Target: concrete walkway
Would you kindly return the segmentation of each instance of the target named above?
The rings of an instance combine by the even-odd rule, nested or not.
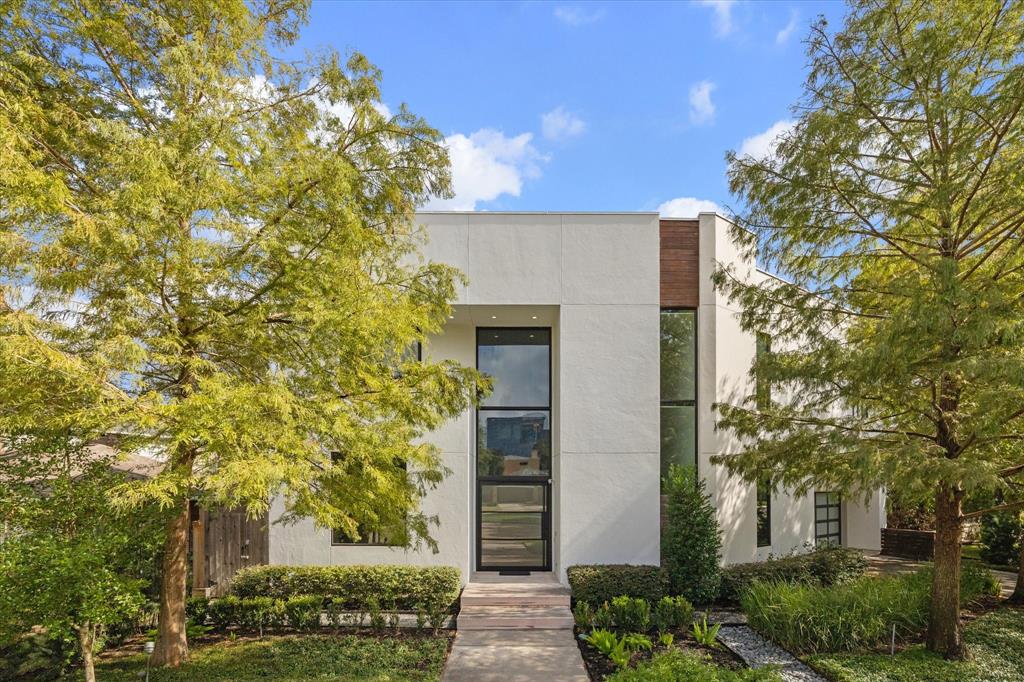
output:
[[[494,574],[474,574],[463,591],[457,623],[458,631],[443,677],[443,682],[530,682],[545,681],[590,682],[572,630],[573,621],[569,606],[570,592],[547,573],[521,577],[505,577]]]
[[[893,575],[903,573],[914,572],[925,566],[926,562],[884,555],[875,552],[867,551],[865,555],[869,563],[868,573],[872,575]],[[1002,598],[1007,598],[1013,593],[1017,578],[1017,574],[1004,571],[993,570],[992,572],[1002,585]]]

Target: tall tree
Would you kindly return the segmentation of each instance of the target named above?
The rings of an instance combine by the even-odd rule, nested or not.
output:
[[[166,530],[156,663],[177,666],[188,658],[184,610],[189,499],[265,513],[273,496],[282,496],[291,516],[307,516],[356,537],[362,528],[428,542],[431,520],[418,511],[419,499],[446,474],[434,449],[416,437],[466,409],[474,395],[477,373],[452,362],[418,362],[403,351],[443,327],[460,273],[419,258],[414,209],[429,196],[450,194],[448,159],[439,134],[403,106],[394,114],[380,101],[380,73],[358,53],[342,65],[333,51],[296,63],[276,57],[293,42],[309,8],[304,0],[149,1],[131,2],[24,0],[2,5],[0,36],[0,146],[5,160],[0,175],[0,243],[11,262],[3,273],[7,311],[48,323],[33,339],[61,361],[99,373],[100,412],[127,437],[122,447],[162,451],[169,461],[160,476],[116,490],[123,506],[157,504],[175,510]],[[20,410],[46,409],[28,401]]]
[[[751,481],[763,474],[803,492],[822,486],[859,496],[882,485],[898,490],[904,500],[933,498],[935,511],[935,567],[927,647],[954,659],[963,655],[958,601],[961,533],[964,520],[985,511],[963,509],[966,493],[998,489],[1024,469],[1024,129],[1024,4],[1019,0],[853,0],[841,31],[831,32],[823,19],[814,24],[808,42],[810,69],[794,125],[764,159],[728,154],[730,186],[744,206],[731,234],[749,254],[790,280],[754,286],[738,272],[719,269],[715,283],[741,304],[744,329],[772,334],[774,352],[754,363],[757,378],[785,387],[793,399],[759,408],[753,396],[742,405],[721,405],[722,425],[746,439],[745,452],[719,461]]]

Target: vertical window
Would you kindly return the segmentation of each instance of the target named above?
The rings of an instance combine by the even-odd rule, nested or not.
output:
[[[661,314],[660,331],[660,384],[661,396],[660,411],[661,461],[662,477],[666,476],[670,465],[696,466],[696,310],[662,310]]]
[[[772,490],[768,480],[766,478],[762,478],[757,481],[756,494],[757,547],[771,546],[771,494]]]
[[[837,492],[815,492],[814,502],[815,514],[815,542],[817,546],[841,546],[841,498]]]
[[[759,410],[764,410],[771,406],[771,387],[769,382],[761,377],[759,373],[755,375],[755,391],[756,405]],[[756,340],[756,361],[759,363],[767,357],[771,352],[771,341],[770,336],[764,333],[757,333]]]

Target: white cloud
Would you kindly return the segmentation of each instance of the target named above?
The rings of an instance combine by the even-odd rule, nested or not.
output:
[[[580,6],[559,6],[554,9],[554,16],[563,23],[572,26],[578,26],[593,23],[604,17],[605,13],[604,9],[597,9],[590,11]]]
[[[715,16],[715,27],[716,33],[719,37],[723,37],[731,33],[734,28],[732,21],[732,9],[736,0],[699,0],[699,4],[708,7],[712,8]]]
[[[459,133],[448,136],[445,141],[451,160],[454,197],[450,199],[431,199],[425,208],[433,210],[475,210],[478,202],[493,200],[503,194],[519,196],[525,179],[532,179],[540,176],[541,172],[538,163],[547,159],[532,145],[532,133],[524,133],[508,138],[500,131],[492,129],[481,129],[468,136]]]
[[[722,211],[718,204],[713,201],[691,197],[678,197],[665,202],[660,205],[657,210],[662,217],[680,217],[691,218],[695,217],[702,212],[716,212],[721,213]]]
[[[786,43],[792,35],[797,27],[799,16],[798,12],[795,9],[790,12],[790,18],[788,22],[776,35],[775,41],[777,45],[782,45]]]
[[[744,139],[738,152],[738,156],[749,156],[756,159],[761,159],[768,156],[773,152],[779,138],[792,130],[796,122],[792,120],[781,120],[776,122],[764,132],[755,135]]]
[[[715,106],[711,99],[711,94],[716,86],[713,82],[705,80],[692,85],[689,91],[689,114],[690,122],[697,125],[713,121],[715,114]]]
[[[560,140],[580,135],[587,129],[584,121],[566,110],[561,105],[553,110],[541,115],[541,128],[543,136],[550,140]]]

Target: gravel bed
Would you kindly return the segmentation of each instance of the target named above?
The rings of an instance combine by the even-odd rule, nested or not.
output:
[[[729,649],[742,658],[749,667],[758,668],[770,665],[778,666],[781,677],[788,682],[827,682],[824,678],[782,648],[762,637],[746,626],[721,627],[717,638]]]

